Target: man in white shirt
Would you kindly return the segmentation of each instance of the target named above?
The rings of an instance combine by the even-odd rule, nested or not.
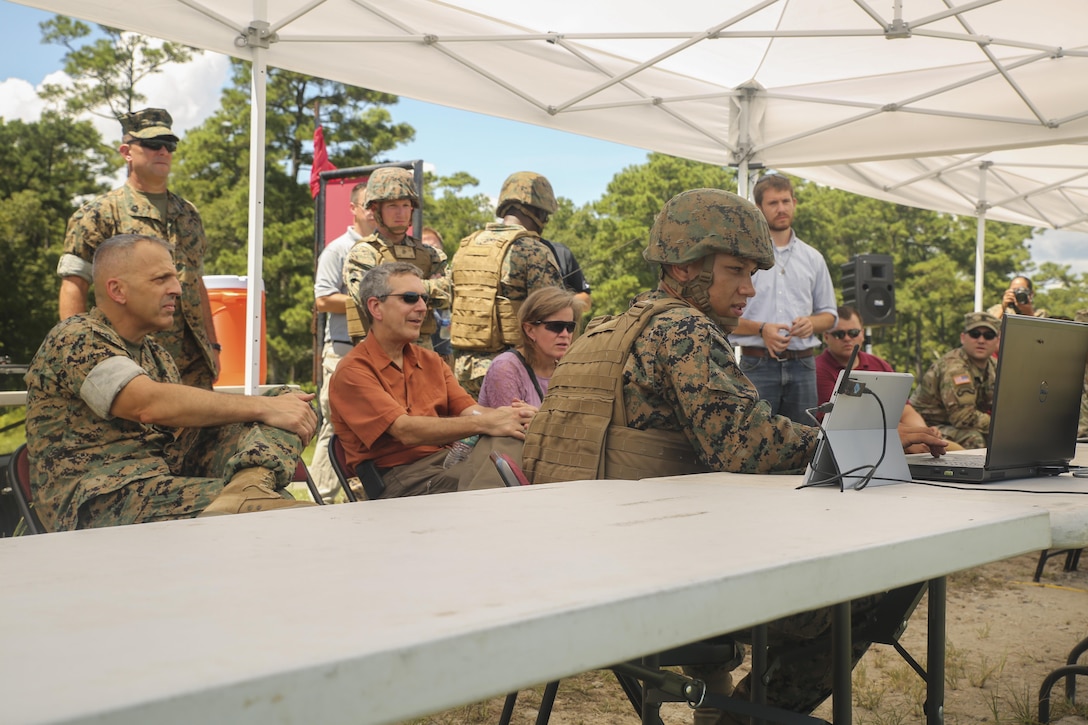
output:
[[[759,180],[753,190],[753,198],[769,224],[776,263],[771,269],[757,271],[753,279],[756,293],[747,306],[737,328],[728,338],[735,345],[742,346],[741,369],[756,387],[761,397],[770,403],[772,415],[785,415],[795,422],[811,425],[814,420],[804,411],[817,405],[815,349],[819,344],[819,335],[833,327],[837,321],[835,293],[827,266],[822,254],[798,238],[791,229],[796,203],[790,179],[778,174],[769,174]]]

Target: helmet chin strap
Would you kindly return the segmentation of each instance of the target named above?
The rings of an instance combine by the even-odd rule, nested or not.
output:
[[[708,293],[711,284],[713,280],[713,269],[715,261],[715,255],[711,254],[703,258],[703,267],[699,274],[691,280],[682,283],[668,275],[663,266],[659,285],[659,289],[686,302],[708,316],[728,333],[732,332],[739,323],[739,319],[735,317],[721,316],[713,312]]]

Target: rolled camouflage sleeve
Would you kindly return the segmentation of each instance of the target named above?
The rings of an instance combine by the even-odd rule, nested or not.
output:
[[[360,300],[360,284],[365,273],[377,265],[380,261],[377,253],[370,244],[362,243],[357,243],[350,250],[345,260],[343,270],[343,279],[347,294],[351,297],[357,308],[362,312],[365,308],[365,301]]]
[[[425,290],[431,298],[430,309],[450,309],[452,302],[452,282],[447,258],[444,252],[432,248],[432,276],[424,281]]]

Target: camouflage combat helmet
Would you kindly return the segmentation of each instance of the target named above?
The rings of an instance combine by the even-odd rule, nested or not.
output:
[[[415,187],[412,172],[407,169],[398,167],[381,167],[372,172],[368,180],[365,192],[364,205],[367,209],[376,202],[404,199],[409,199],[414,209],[420,208],[419,197]]]
[[[664,264],[686,264],[715,253],[723,253],[755,261],[759,269],[769,269],[775,263],[769,227],[762,212],[751,203],[737,195],[719,189],[697,189],[684,192],[672,198],[659,213],[651,230],[649,244],[642,254],[647,261]]]
[[[558,206],[551,184],[544,176],[534,172],[523,171],[511,174],[504,182],[501,189],[497,205],[497,216],[503,216],[507,206],[512,203],[517,203],[538,209],[549,215],[556,213]]]

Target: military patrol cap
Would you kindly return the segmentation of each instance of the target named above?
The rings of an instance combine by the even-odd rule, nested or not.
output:
[[[373,203],[403,199],[408,199],[416,210],[420,207],[419,197],[414,184],[413,174],[407,169],[399,167],[381,167],[372,172],[367,182],[364,200],[364,205],[367,209]]]
[[[1074,321],[1081,323],[1088,322],[1088,309],[1083,309],[1075,312],[1074,317]]]
[[[511,202],[517,202],[543,211],[550,215],[558,212],[558,205],[551,184],[544,176],[534,172],[524,171],[511,174],[504,182],[501,189],[497,205],[498,216],[503,216],[505,206]]]
[[[149,108],[127,113],[119,118],[125,135],[140,139],[164,138],[168,137],[174,141],[179,139],[172,131],[172,117],[165,109]]]
[[[696,189],[679,194],[670,200],[658,215],[651,230],[649,244],[642,254],[647,261],[664,264],[683,264],[695,261],[714,253],[723,253],[755,261],[759,269],[769,269],[775,263],[769,228],[763,213],[754,205],[736,194],[717,189]]]
[[[965,315],[964,332],[968,332],[973,329],[980,327],[987,327],[996,333],[1000,333],[1000,323],[994,316],[984,312],[972,312]]]

